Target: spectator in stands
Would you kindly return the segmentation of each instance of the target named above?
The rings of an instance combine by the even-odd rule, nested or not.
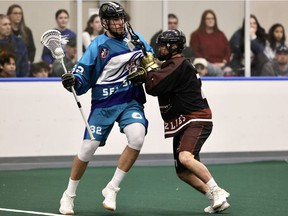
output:
[[[271,60],[275,58],[276,50],[279,47],[283,45],[285,45],[286,39],[285,30],[283,25],[279,23],[276,23],[271,26],[269,30],[265,48],[264,53],[270,61]]]
[[[34,42],[33,36],[32,32],[29,27],[27,27],[25,23],[23,11],[21,6],[16,4],[13,4],[8,8],[7,13],[8,17],[10,18],[12,31],[14,35],[23,40],[26,46],[30,63],[30,64],[33,63],[35,57],[36,49]]]
[[[178,17],[174,14],[170,13],[169,15],[168,13],[168,30],[178,29]],[[157,44],[156,43],[157,37],[161,34],[163,30],[162,29],[160,30],[153,35],[150,42],[150,45],[153,49],[155,53],[155,56],[157,56],[158,52]]]
[[[26,46],[22,39],[16,37],[16,36],[12,35],[11,26],[10,20],[7,15],[1,14],[0,15],[0,52],[9,52],[15,55],[16,59],[16,76],[19,77],[29,77],[30,67]]]
[[[204,58],[215,66],[223,70],[225,67],[228,72],[232,68],[227,67],[227,63],[229,62],[231,53],[229,43],[224,33],[218,28],[217,19],[216,15],[213,10],[208,9],[203,12],[202,15],[200,24],[197,30],[191,33],[190,40],[190,46],[193,50],[196,58]]]
[[[101,24],[99,15],[98,14],[94,14],[92,15],[91,15],[87,23],[86,28],[85,28],[83,33],[82,34],[83,48],[83,52],[85,51],[90,44],[92,40],[93,40],[99,35],[105,32]]]
[[[42,62],[33,63],[31,66],[31,77],[37,77],[44,78],[48,77],[51,69],[50,68],[48,64],[44,62],[40,61]]]
[[[195,58],[193,62],[193,64],[196,68],[200,76],[235,76],[235,75],[233,72],[229,71],[225,71],[218,67],[216,67],[205,59],[206,58]]]
[[[76,38],[70,38],[66,45],[66,51],[65,55],[63,59],[65,67],[66,67],[67,71],[71,71],[77,60],[77,47]],[[52,68],[53,71],[51,76],[61,77],[65,72],[63,68],[62,64],[59,60],[55,60]]]
[[[208,64],[207,60],[203,58],[195,58],[193,62],[193,64],[197,70],[200,76],[207,76],[208,72],[208,67],[207,69]]]
[[[179,22],[178,18],[175,14],[171,13],[169,14],[168,15],[168,30],[178,29],[178,26]],[[164,30],[159,30],[159,31],[155,33],[152,37],[150,41],[150,45],[153,49],[156,57],[158,54],[158,50],[156,42],[157,38],[163,31]],[[187,47],[186,44],[182,52],[182,53],[186,58],[193,59],[194,55],[193,49],[191,47]]]
[[[15,55],[11,53],[7,52],[1,52],[0,55],[0,78],[7,77],[15,77],[16,75],[16,62]]]
[[[67,36],[69,40],[71,38],[76,38],[76,33],[75,33],[71,30],[67,28],[69,20],[69,14],[67,10],[63,9],[60,9],[56,12],[55,17],[57,25],[56,29],[60,31],[62,36]],[[43,46],[42,56],[42,60],[48,64],[52,66],[54,59],[51,54],[51,53],[48,48],[44,47]],[[66,49],[64,45],[63,48],[64,52],[66,52]]]
[[[255,15],[250,15],[250,29],[251,51],[251,76],[259,76],[261,72],[262,68],[264,64],[268,60],[264,53],[265,46],[267,37],[264,28],[262,28]],[[234,71],[241,73],[244,71],[244,50],[245,44],[244,42],[245,38],[244,34],[245,30],[245,20],[243,20],[243,24],[241,28],[236,31],[232,36],[230,40],[230,44],[233,56],[230,64]]]
[[[261,75],[264,76],[288,76],[288,50],[287,46],[283,45],[282,45],[276,49],[276,52],[275,59],[273,59],[264,64]]]

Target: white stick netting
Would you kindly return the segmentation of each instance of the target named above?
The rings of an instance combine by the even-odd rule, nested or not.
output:
[[[41,43],[51,51],[52,55],[55,59],[60,59],[64,57],[65,56],[64,52],[62,48],[62,44],[66,44],[68,41],[66,37],[61,36],[61,34],[58,30],[52,29],[54,30],[49,30],[43,33],[43,34],[41,37]]]

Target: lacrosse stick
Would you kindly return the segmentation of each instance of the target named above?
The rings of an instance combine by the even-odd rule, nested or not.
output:
[[[62,48],[62,44],[66,44],[68,41],[66,37],[61,36],[61,34],[58,30],[52,29],[52,30],[45,31],[41,37],[41,43],[50,50],[52,55],[54,59],[60,60],[61,63],[65,73],[67,73],[67,70],[63,59],[65,55],[63,50]],[[72,92],[85,124],[88,132],[90,136],[91,140],[95,140],[94,136],[93,135],[82,108],[80,101],[79,101],[74,88],[72,86]]]
[[[125,25],[126,32],[130,33],[129,34],[129,39],[135,46],[139,45],[145,57],[146,55],[147,57],[147,52],[145,47],[143,43],[133,30],[130,24],[131,23],[126,22]]]

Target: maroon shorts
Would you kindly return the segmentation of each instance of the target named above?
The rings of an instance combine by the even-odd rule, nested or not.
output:
[[[186,128],[176,136],[173,139],[173,152],[176,171],[178,173],[187,170],[187,168],[180,163],[179,158],[179,152],[184,151],[186,151],[191,152],[196,160],[200,161],[200,157],[199,154],[203,145],[211,133],[212,132],[213,124],[212,122],[191,122],[187,128]]]

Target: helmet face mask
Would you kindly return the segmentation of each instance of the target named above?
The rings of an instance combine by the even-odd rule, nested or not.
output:
[[[164,46],[167,48],[168,52],[168,54],[164,54],[164,56],[159,50],[158,59],[161,60],[161,61],[170,59],[173,55],[181,53],[184,48],[186,42],[186,38],[183,32],[182,32],[178,30],[168,30],[163,32],[158,36],[158,37],[156,42],[158,47]]]
[[[124,36],[126,32],[124,26],[125,20],[125,16],[126,14],[124,9],[121,5],[116,2],[110,2],[106,3],[103,3],[100,8],[99,10],[99,14],[102,26],[111,33],[114,37],[119,38],[117,37],[122,37]],[[120,29],[116,27],[120,25],[120,28],[122,29]],[[119,21],[117,20],[121,20],[121,22],[119,25]]]

